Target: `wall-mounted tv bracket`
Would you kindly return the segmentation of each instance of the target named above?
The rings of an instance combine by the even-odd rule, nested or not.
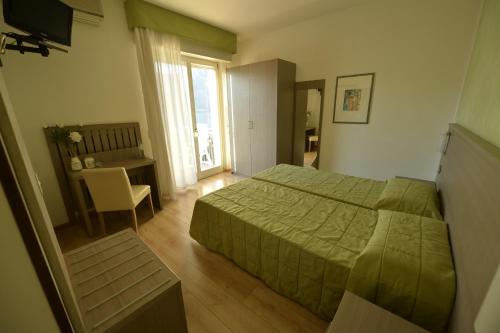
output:
[[[0,36],[0,54],[5,54],[6,50],[10,50],[19,51],[22,55],[26,52],[36,53],[40,53],[42,56],[47,57],[49,56],[49,49],[52,49],[68,53],[68,51],[64,49],[49,43],[45,40],[39,37],[28,35],[21,35],[16,33],[10,32],[2,32]],[[11,43],[7,43],[9,38],[11,39]],[[32,46],[27,46],[23,44],[29,44]],[[2,66],[1,61],[0,62],[0,66]]]

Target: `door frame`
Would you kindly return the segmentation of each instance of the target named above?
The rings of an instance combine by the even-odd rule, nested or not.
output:
[[[0,179],[5,191],[9,193],[7,197],[22,238],[42,287],[61,332],[85,332],[85,328],[69,278],[59,244],[43,198],[41,187],[32,165],[10,100],[2,73],[0,73],[0,157],[1,172]]]
[[[225,136],[224,125],[223,102],[223,97],[222,72],[220,64],[217,62],[183,55],[182,58],[186,63],[188,76],[188,82],[192,124],[194,133],[195,154],[196,154],[195,158],[197,167],[197,178],[200,180],[211,176],[223,172],[225,163]],[[192,78],[192,64],[216,68],[217,91],[219,124],[219,132],[221,155],[221,166],[215,167],[202,171],[199,160],[199,150],[197,130],[193,83]]]
[[[318,132],[317,157],[317,168],[319,169],[320,162],[321,142],[322,142],[321,138],[323,118],[323,114],[325,94],[325,79],[318,80],[302,81],[295,83],[294,92],[295,97],[298,90],[302,90],[317,89],[320,93],[321,98],[320,105],[320,115]],[[295,111],[296,113],[295,104],[294,100],[294,115],[293,120],[294,136],[296,132],[296,127],[300,125],[296,123]],[[304,127],[302,133],[305,133],[305,125],[303,123]],[[292,149],[293,153],[295,151],[295,147],[293,145]],[[305,134],[304,135],[304,140],[305,142]],[[295,161],[292,162],[295,164]]]
[[[0,174],[0,182],[6,194],[7,200],[11,210],[34,269],[56,322],[61,332],[71,332],[73,331],[71,322],[66,312],[64,304],[59,295],[57,286],[51,275],[51,270],[46,261],[44,253],[39,243],[37,234],[33,227],[30,215],[25,205],[23,196],[18,186],[15,174],[12,169],[6,149],[1,134],[0,137],[0,167],[2,171]]]

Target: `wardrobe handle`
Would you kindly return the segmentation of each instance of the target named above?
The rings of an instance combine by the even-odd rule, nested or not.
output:
[[[249,129],[253,129],[254,127],[254,122],[252,121],[248,121],[248,127]]]

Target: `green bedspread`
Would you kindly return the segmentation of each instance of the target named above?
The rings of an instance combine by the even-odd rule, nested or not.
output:
[[[293,186],[305,188],[301,190],[281,185],[269,180],[247,179],[199,198],[196,202],[191,223],[190,234],[196,241],[210,249],[223,254],[245,270],[258,277],[276,291],[300,303],[327,320],[332,319],[346,288],[359,295],[434,332],[441,332],[446,325],[454,300],[455,276],[445,223],[428,218],[388,211],[378,211],[331,199],[325,195],[315,195],[311,184],[321,184],[319,174],[305,187],[289,179]],[[323,177],[328,181],[338,178],[341,184],[356,184],[338,192],[346,201],[371,202],[378,182],[346,180],[346,176],[330,174]],[[361,184],[367,184],[364,190],[352,190]],[[318,191],[327,191],[327,187],[318,186]],[[280,180],[284,172],[278,171],[279,177],[272,178]],[[289,169],[289,166],[280,166],[280,170]],[[272,176],[272,172],[263,174]]]
[[[228,257],[245,270],[260,278],[275,290],[299,302],[326,319],[332,318],[342,297],[350,271],[360,253],[365,247],[372,234],[376,224],[377,215],[375,211],[335,201],[278,185],[253,179],[247,179],[202,197],[195,204],[190,230],[191,236],[201,244]]]
[[[381,210],[375,231],[368,244],[358,259],[349,277],[347,289],[366,299],[371,301],[433,332],[443,332],[452,309],[455,292],[455,273],[449,244],[446,224],[437,220],[404,213]]]
[[[385,186],[386,182],[356,177],[325,171],[284,164],[280,164],[256,174],[253,178],[289,187],[295,189],[343,202],[352,204],[371,209],[375,209],[379,197]]]

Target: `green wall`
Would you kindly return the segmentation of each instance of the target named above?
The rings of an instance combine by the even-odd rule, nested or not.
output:
[[[478,32],[459,108],[456,117],[456,122],[470,130],[500,148],[500,0],[485,0]]]

